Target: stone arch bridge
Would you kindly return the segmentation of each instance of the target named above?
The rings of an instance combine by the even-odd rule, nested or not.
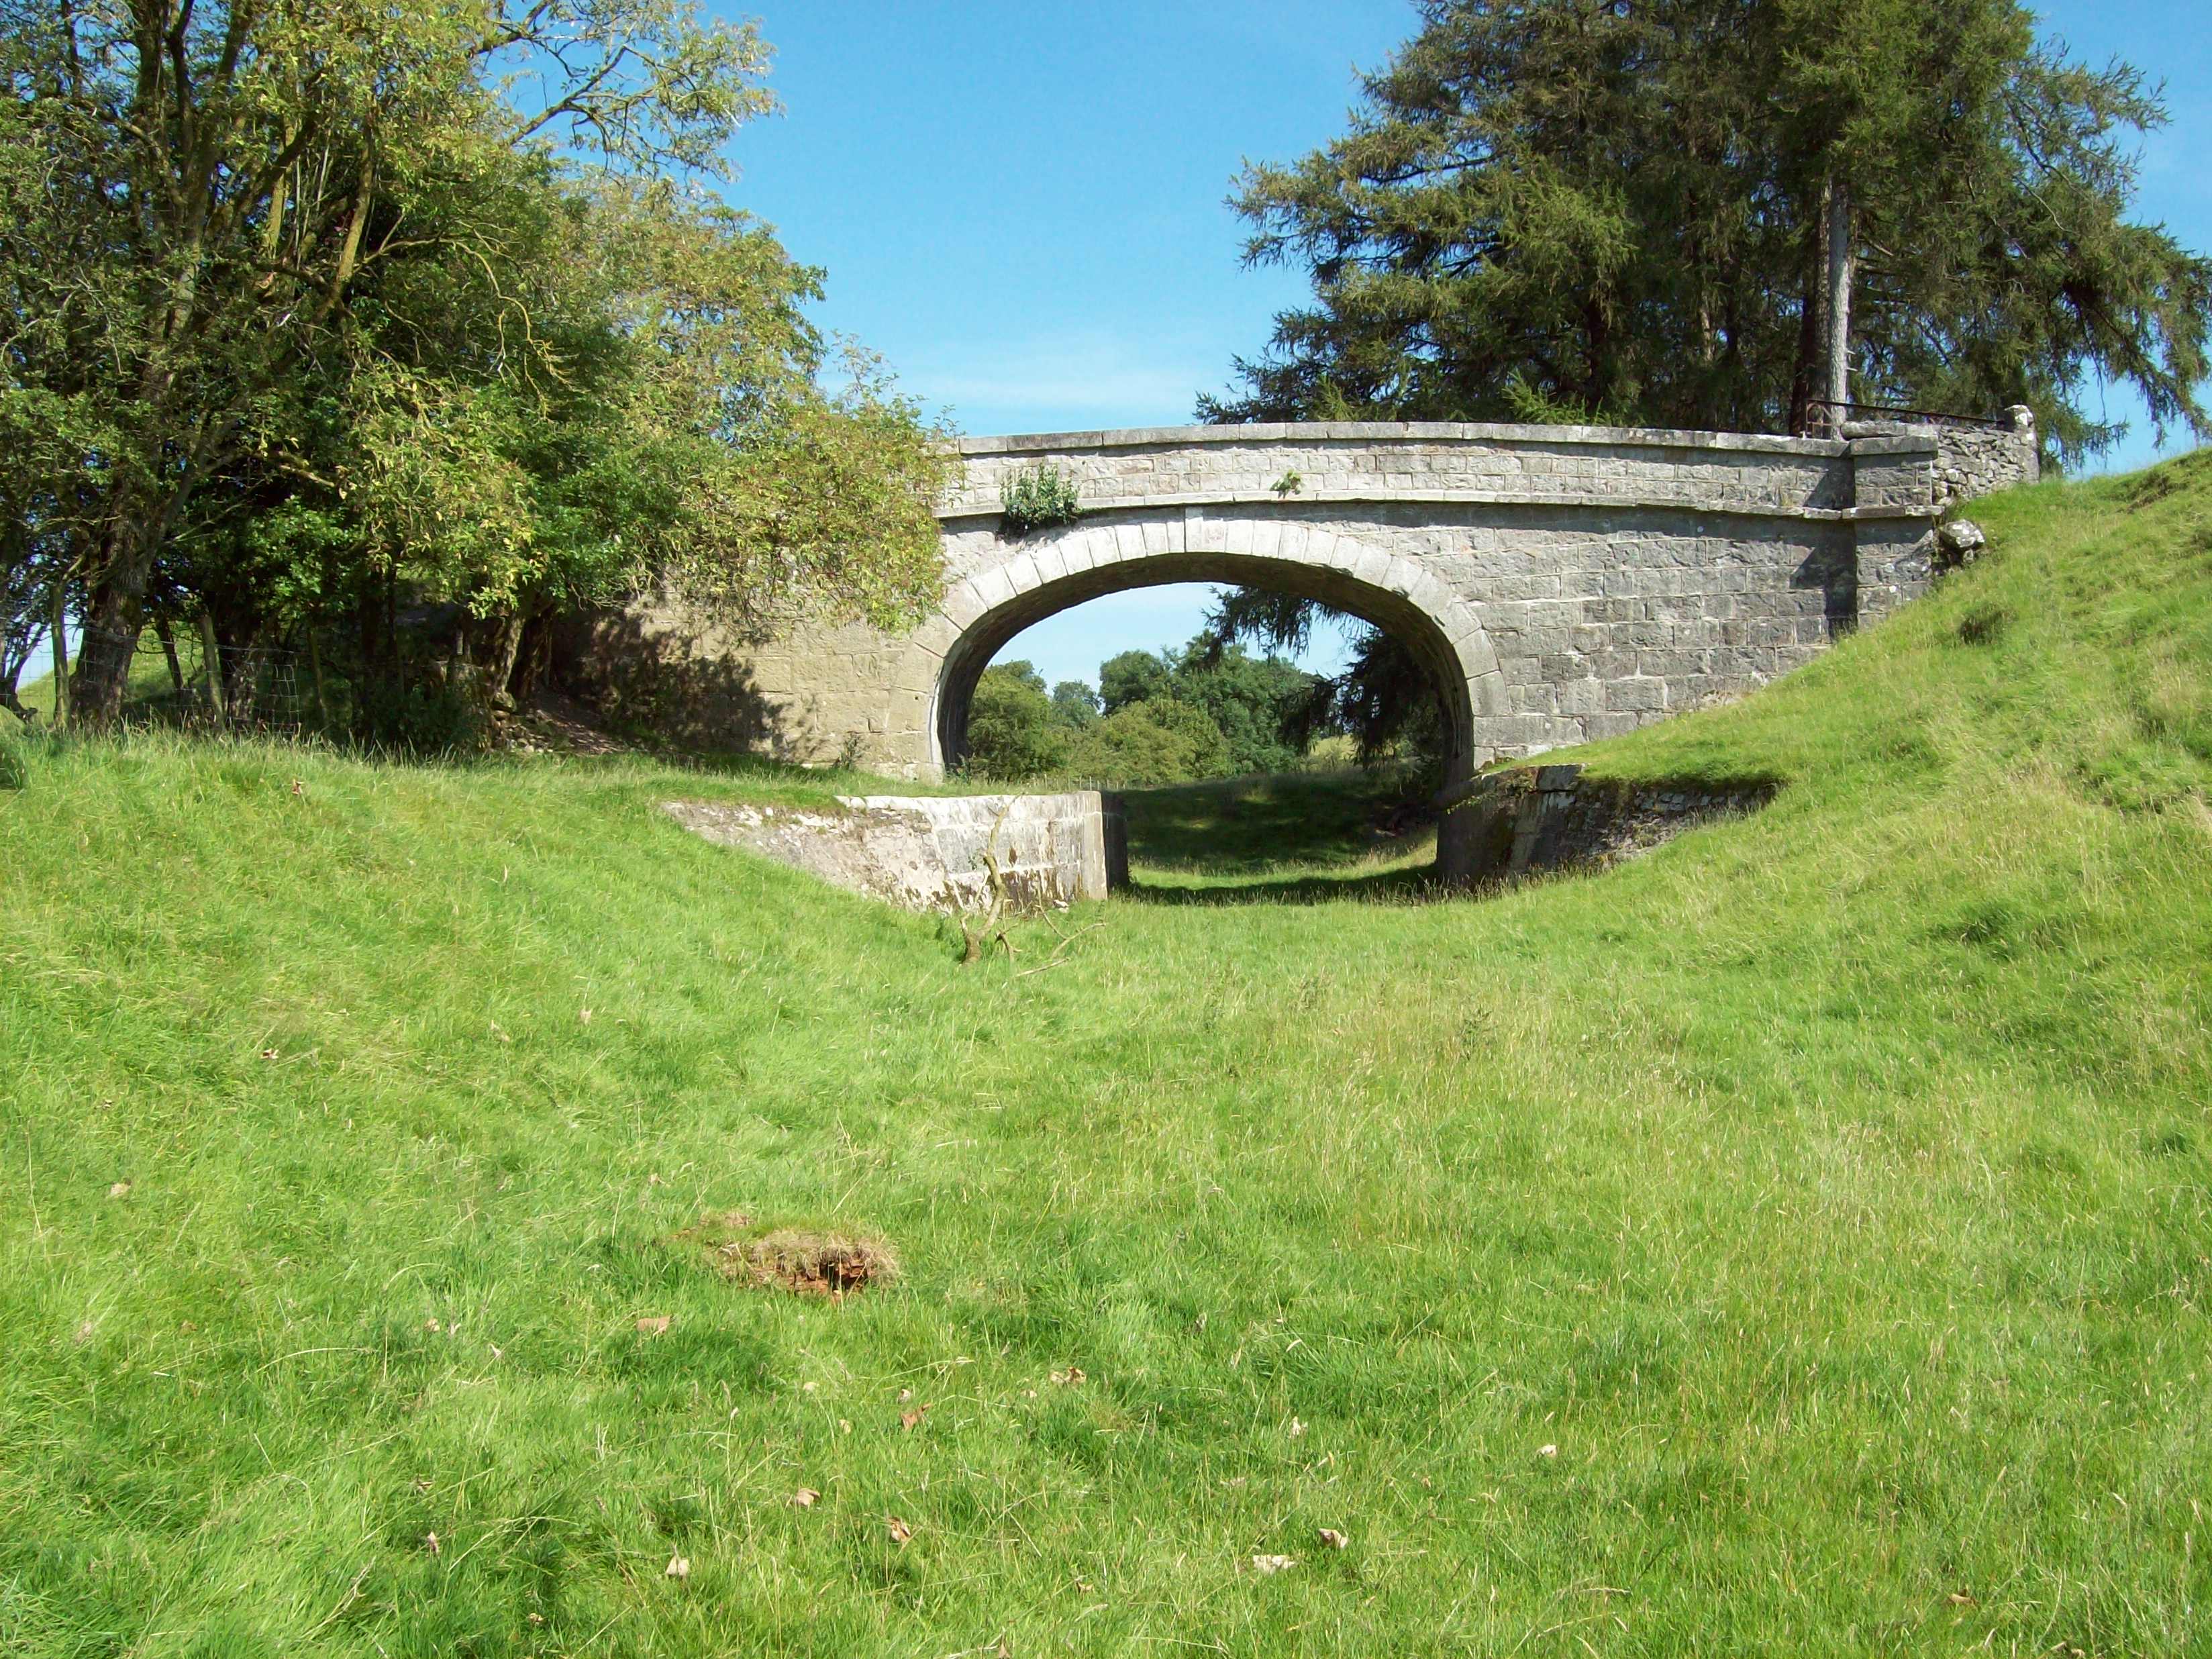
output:
[[[963,440],[964,474],[939,507],[947,581],[941,609],[903,637],[860,626],[806,628],[764,641],[695,631],[669,613],[635,613],[585,655],[587,673],[678,703],[695,735],[805,761],[853,760],[890,775],[939,779],[963,752],[969,697],[990,658],[1022,629],[1072,605],[1133,586],[1192,580],[1246,584],[1318,599],[1377,623],[1406,642],[1433,676],[1451,735],[1449,787],[1484,763],[1623,732],[1771,679],[1926,588],[1937,520],[1954,501],[2036,475],[2038,445],[2025,410],[2006,424],[1860,427],[1823,439],[1635,429],[1443,424],[1310,423],[1146,429]],[[1000,486],[1010,473],[1054,465],[1076,483],[1084,514],[1071,526],[1017,538],[1000,533]]]

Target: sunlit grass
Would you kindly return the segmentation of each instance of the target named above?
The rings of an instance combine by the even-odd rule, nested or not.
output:
[[[809,801],[866,781],[617,761],[434,767],[256,744],[6,745],[0,801],[0,1650],[33,1654],[1248,1653],[2186,1653],[2204,1645],[2212,1281],[2212,514],[2203,468],[2042,489],[1978,507],[1996,550],[1943,592],[1757,698],[1589,751],[1617,775],[1782,777],[1776,802],[1607,873],[1464,902],[1164,902],[1154,886],[1079,914],[1072,945],[1028,923],[1015,957],[961,968],[957,934],[684,835],[655,805],[678,793]],[[900,1282],[834,1305],[733,1285],[673,1235],[724,1211],[884,1237],[903,1260]],[[1361,876],[1357,842],[1276,853],[1193,811],[1168,836],[1222,836],[1212,875],[1181,852],[1182,895]]]

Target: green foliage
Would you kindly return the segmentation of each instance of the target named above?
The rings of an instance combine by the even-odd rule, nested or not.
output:
[[[1403,643],[1372,623],[1296,595],[1255,588],[1224,590],[1209,612],[1206,629],[1194,643],[1194,651],[1206,658],[1237,652],[1237,641],[1249,640],[1272,653],[1304,651],[1317,621],[1333,617],[1349,636],[1352,653],[1344,671],[1333,677],[1306,676],[1303,689],[1279,704],[1279,727],[1284,742],[1304,752],[1319,738],[1340,733],[1351,736],[1363,763],[1407,759],[1425,776],[1440,779],[1445,731],[1434,679]]]
[[[1433,0],[1419,35],[1375,76],[1348,134],[1295,165],[1252,167],[1237,198],[1253,228],[1248,259],[1300,264],[1312,276],[1314,303],[1279,317],[1271,354],[1241,364],[1243,391],[1201,407],[1209,418],[1583,419],[1734,430],[1802,428],[1821,388],[1822,207],[1832,189],[1846,193],[1863,277],[1852,321],[1858,399],[1986,414],[2027,404],[2057,454],[2069,462],[2107,447],[2121,433],[2094,402],[2100,380],[2130,382],[2160,427],[2210,431],[2201,398],[2212,318],[2212,263],[2126,216],[2136,188],[2136,138],[2164,121],[2162,105],[2133,68],[2081,69],[2034,40],[2033,14],[2014,0],[1691,0],[1668,6]]]
[[[1285,736],[1316,684],[1314,677],[1279,659],[1255,659],[1236,647],[1209,653],[1190,651],[1125,652],[1101,665],[1099,695],[1079,682],[1063,682],[1047,696],[1043,681],[1026,661],[993,666],[980,679],[969,720],[969,770],[999,781],[1037,778],[1057,773],[1097,781],[1148,784],[1288,769],[1300,764],[1307,735],[1302,728],[1296,742]]]
[[[1105,715],[1083,732],[1070,757],[1070,769],[1081,776],[1117,785],[1146,786],[1229,775],[1235,768],[1229,741],[1205,708],[1176,696],[1164,696],[1127,704]]]
[[[401,682],[371,681],[362,690],[352,728],[362,741],[380,749],[422,757],[465,755],[483,750],[490,738],[483,698],[464,678],[430,679],[418,676]]]
[[[1041,464],[1008,474],[1001,482],[1001,534],[1015,538],[1037,531],[1074,523],[1082,514],[1076,482],[1055,465]]]
[[[967,770],[975,776],[995,781],[1019,781],[1051,774],[1066,763],[1071,734],[1032,665],[1024,660],[987,667],[977,684],[969,712]]]
[[[1133,649],[1120,653],[1101,663],[1099,673],[1101,710],[1109,715],[1130,704],[1168,695],[1174,678],[1175,663],[1169,653],[1156,653]]]
[[[936,595],[936,539],[930,505],[951,465],[933,434],[864,359],[842,395],[818,389],[824,349],[800,311],[820,287],[762,228],[710,195],[732,131],[774,104],[759,83],[769,54],[751,27],[705,21],[686,0],[259,6],[160,0],[119,9],[34,0],[0,15],[0,55],[13,91],[0,112],[0,288],[19,319],[0,382],[0,557],[82,583],[88,627],[76,702],[94,719],[113,718],[143,615],[211,616],[225,643],[289,639],[441,599],[471,612],[470,653],[502,692],[525,627],[550,610],[671,587],[743,624],[793,612],[909,621]],[[398,645],[363,620],[352,643],[357,672],[398,672]]]
[[[1316,678],[1279,656],[1254,657],[1237,645],[1211,653],[1197,641],[1176,656],[1170,694],[1204,710],[1221,733],[1228,748],[1228,767],[1233,775],[1279,772],[1295,769],[1316,732],[1300,726],[1300,716],[1313,691]]]
[[[1763,814],[1698,830],[1613,871],[1465,902],[1410,903],[1302,827],[1340,807],[1225,788],[1141,806],[1132,830],[1180,864],[1223,836],[1211,874],[1150,868],[1063,953],[1041,920],[1013,962],[961,969],[950,930],[688,835],[656,809],[671,798],[805,804],[896,784],[609,760],[383,765],[302,747],[139,739],[40,746],[9,794],[0,917],[0,1650],[31,1659],[99,1652],[708,1655],[1121,1654],[1215,1643],[1249,1653],[1690,1654],[2191,1653],[2203,1647],[2203,1497],[2212,1473],[2204,1310],[2212,1298],[2212,476],[2191,469],[2013,494],[1977,509],[1991,550],[1933,595],[1753,697],[1583,751],[1610,776],[1787,777]],[[727,1211],[890,1238],[905,1276],[836,1304],[752,1291],[703,1268],[678,1234]],[[1246,800],[1334,880],[1293,885],[1234,824]],[[2014,621],[1980,646],[1958,632],[1984,605]]]
[[[1051,699],[1054,717],[1072,729],[1079,731],[1096,722],[1102,711],[1098,695],[1084,681],[1070,680],[1059,683],[1053,687]]]

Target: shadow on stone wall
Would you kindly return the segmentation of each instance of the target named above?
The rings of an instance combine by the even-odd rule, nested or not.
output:
[[[794,760],[826,758],[796,753],[792,725],[781,708],[762,694],[742,653],[702,654],[687,648],[682,638],[647,628],[639,617],[624,612],[599,611],[564,618],[554,630],[553,678],[562,690],[586,703],[606,722],[694,750],[726,754],[763,753]]]
[[[1495,884],[1542,872],[1600,869],[1642,854],[1700,823],[1753,813],[1770,803],[1782,785],[1777,778],[1749,777],[1728,782],[1693,780],[1633,782],[1586,776],[1581,765],[1570,763],[1515,768],[1479,777],[1446,809],[1439,839],[1438,876],[1455,884]]]
[[[1827,547],[1808,554],[1790,575],[1790,586],[1801,590],[1819,589],[1822,594],[1824,623],[1829,640],[1838,639],[1855,629],[1857,622],[1858,587],[1855,550]]]

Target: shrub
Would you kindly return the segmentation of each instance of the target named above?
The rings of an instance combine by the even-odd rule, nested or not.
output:
[[[365,689],[357,711],[356,736],[368,744],[422,756],[463,755],[482,751],[489,742],[490,727],[483,702],[457,678],[416,678],[398,686],[376,680]]]
[[[980,678],[972,697],[968,728],[969,749],[964,769],[974,775],[998,781],[1019,781],[1055,770],[1067,759],[1069,730],[1057,717],[1042,680],[1027,662],[990,666]]]
[[[1007,476],[1001,484],[1002,534],[1015,538],[1043,529],[1072,523],[1081,516],[1078,489],[1073,480],[1055,465],[1039,465]]]
[[[1084,732],[1073,746],[1069,769],[1080,775],[1105,782],[1140,787],[1229,775],[1235,770],[1230,744],[1206,710],[1180,699],[1167,697],[1127,704]]]

